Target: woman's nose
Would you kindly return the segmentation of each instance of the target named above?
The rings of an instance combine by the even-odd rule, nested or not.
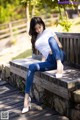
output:
[[[38,32],[39,34],[40,30],[39,28],[37,32]]]

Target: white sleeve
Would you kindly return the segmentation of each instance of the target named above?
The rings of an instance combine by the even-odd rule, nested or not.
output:
[[[56,34],[52,28],[47,28],[48,31],[51,36],[55,36]]]
[[[51,30],[51,34],[52,33],[54,37],[56,34],[53,30],[52,28]]]

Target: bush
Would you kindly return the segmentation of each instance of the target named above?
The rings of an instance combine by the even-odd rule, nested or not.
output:
[[[57,23],[62,26],[64,31],[67,32],[69,32],[70,29],[72,24],[69,20],[68,18],[61,18],[59,22]]]

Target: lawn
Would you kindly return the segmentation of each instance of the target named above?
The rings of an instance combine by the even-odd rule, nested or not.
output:
[[[80,33],[80,17],[78,18],[76,18],[71,20],[72,24],[71,29],[70,27],[70,32],[76,33]]]
[[[20,59],[28,57],[32,55],[32,50],[30,49],[28,50],[27,50],[17,56],[12,58],[12,60],[16,59]]]

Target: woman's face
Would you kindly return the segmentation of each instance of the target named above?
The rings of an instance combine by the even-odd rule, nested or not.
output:
[[[35,30],[38,34],[43,32],[43,25],[41,24],[36,24],[35,26]]]

